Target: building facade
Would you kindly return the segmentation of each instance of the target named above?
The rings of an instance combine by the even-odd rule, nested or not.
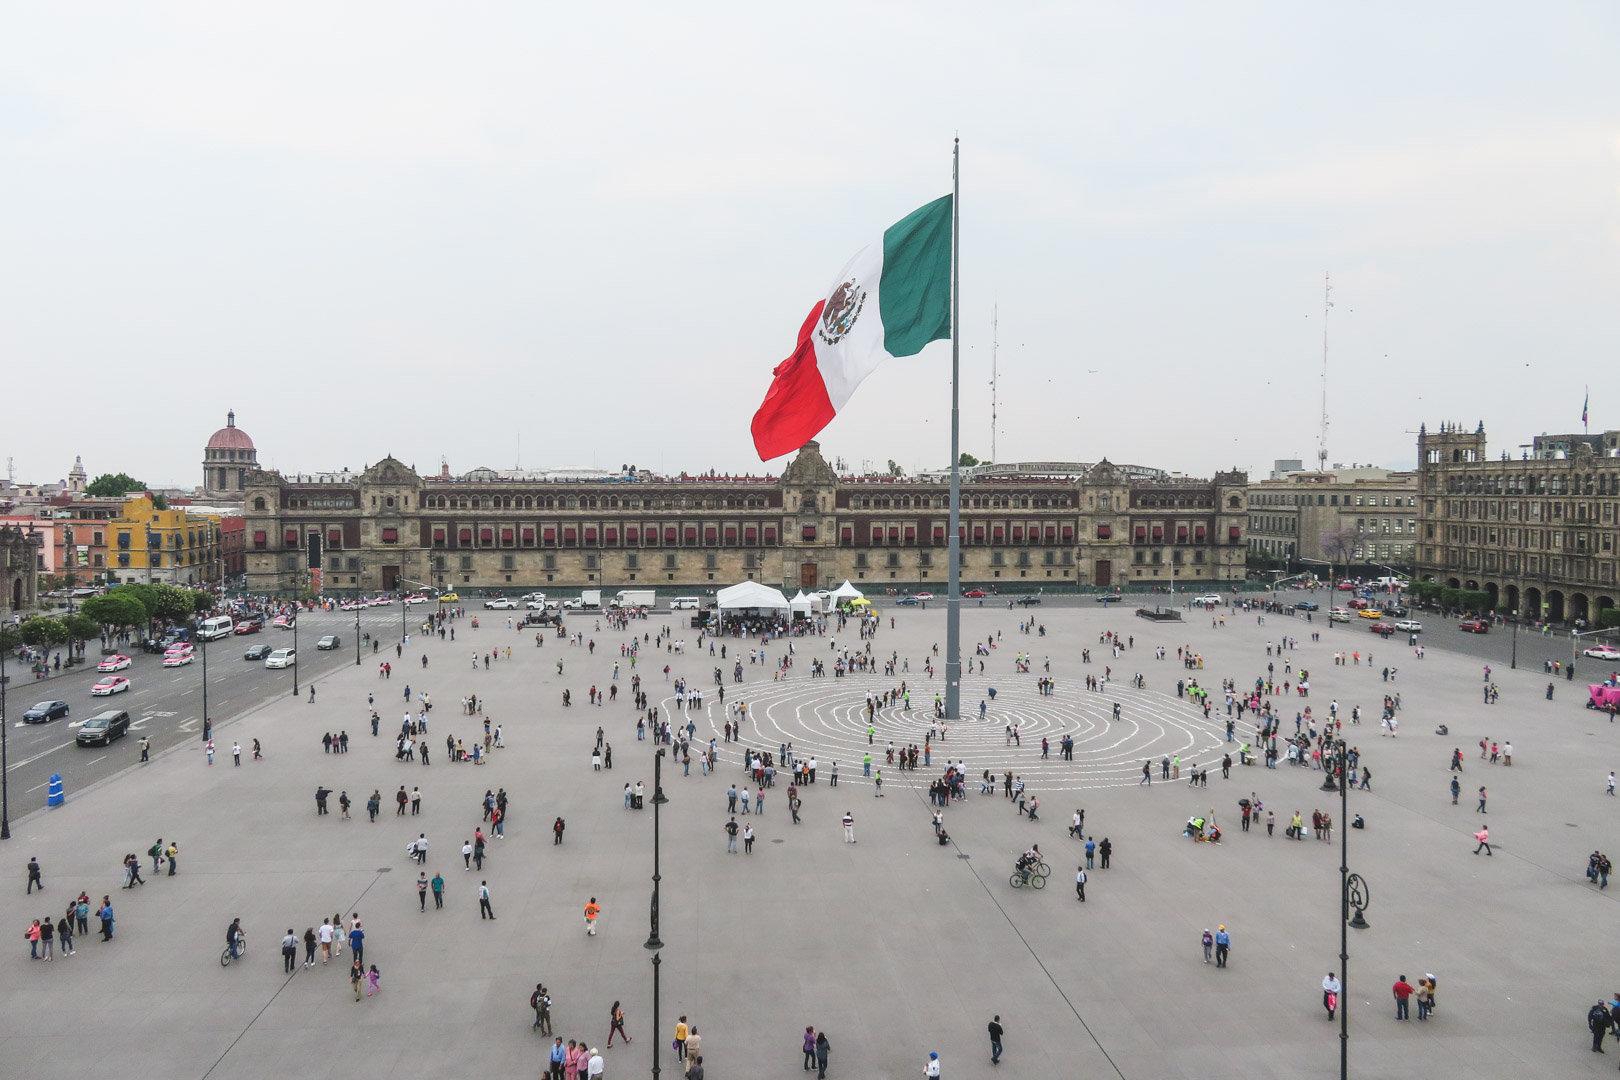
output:
[[[1423,578],[1454,587],[1485,590],[1498,613],[1534,621],[1595,623],[1598,612],[1613,607],[1620,592],[1616,578],[1616,546],[1620,539],[1620,430],[1593,435],[1539,436],[1517,460],[1504,453],[1497,459],[1488,458],[1483,424],[1472,431],[1447,423],[1431,433],[1424,426],[1419,435],[1419,573]]]
[[[1284,472],[1249,487],[1248,544],[1250,563],[1254,568],[1323,574],[1330,568],[1359,575],[1369,571],[1378,575],[1392,568],[1409,574],[1415,563],[1418,537],[1417,492],[1418,474],[1369,467],[1335,468],[1330,470]]]
[[[43,537],[10,526],[0,526],[0,612],[9,616],[27,611],[37,606],[39,589],[39,547]]]
[[[706,589],[754,579],[790,590],[831,588],[847,579],[876,588],[941,589],[947,578],[948,484],[936,479],[839,476],[811,441],[777,477],[656,477],[643,473],[582,480],[503,476],[488,470],[425,477],[390,457],[359,473],[290,478],[254,470],[245,479],[246,587],[255,592],[291,594],[309,588],[313,568],[326,592],[370,592],[422,587],[507,591],[554,587]],[[1245,577],[1246,474],[1222,472],[1210,480],[1134,479],[1103,460],[1079,474],[980,475],[961,486],[962,581],[1033,591],[1036,587],[1156,585],[1235,581]]]
[[[142,495],[126,498],[121,514],[107,524],[110,539],[109,576],[115,584],[158,583],[197,587],[220,581],[223,571],[223,548],[218,516],[193,513],[184,508],[157,509],[150,497]]]

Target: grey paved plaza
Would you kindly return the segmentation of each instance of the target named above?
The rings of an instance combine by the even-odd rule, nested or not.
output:
[[[1285,660],[1310,671],[1316,715],[1334,699],[1367,715],[1346,733],[1373,772],[1372,792],[1352,792],[1351,866],[1371,883],[1370,929],[1353,934],[1348,984],[1353,1076],[1432,1079],[1597,1076],[1620,1060],[1590,1053],[1584,1012],[1617,982],[1604,929],[1614,909],[1583,873],[1620,808],[1604,791],[1620,732],[1583,707],[1584,677],[1545,700],[1540,654],[1567,655],[1568,643],[1520,641],[1520,670],[1495,664],[1501,703],[1481,704],[1482,660],[1451,648],[1455,627],[1431,619],[1427,656],[1352,628],[1227,612],[1224,629],[1195,614],[1178,627],[1076,603],[1015,610],[964,607],[964,643],[1001,638],[963,688],[964,715],[915,774],[885,767],[883,797],[861,775],[864,693],[909,682],[914,712],[880,712],[874,749],[922,741],[941,680],[922,671],[932,645],[944,642],[944,610],[884,606],[874,651],[910,661],[907,675],[810,679],[811,658],[833,659],[828,638],[798,639],[794,672],[779,683],[732,638],[724,662],[696,649],[697,632],[662,615],[633,625],[637,634],[672,624],[686,654],[644,650],[635,669],[618,654],[630,635],[572,616],[596,651],[507,629],[504,614],[451,642],[414,636],[385,682],[372,661],[322,674],[315,703],[283,696],[238,717],[219,717],[213,766],[192,739],[46,810],[16,804],[0,902],[14,945],[5,951],[0,1076],[32,1077],[538,1077],[547,1057],[526,1003],[537,981],[553,991],[555,1033],[603,1048],[609,1080],[647,1073],[657,1046],[666,1075],[677,1075],[669,1040],[680,1013],[699,1028],[709,1078],[799,1076],[804,1027],[829,1032],[832,1077],[916,1077],[936,1050],[947,1078],[991,1073],[986,1023],[999,1012],[1007,1032],[999,1074],[1011,1077],[1284,1078],[1337,1076],[1338,1030],[1320,1007],[1322,976],[1339,968],[1338,844],[1283,839],[1288,816],[1339,808],[1311,769],[1249,767],[1220,778],[1224,708],[1208,719],[1174,692],[1178,677],[1251,684],[1267,667],[1266,643],[1299,638]],[[738,744],[723,746],[718,776],[664,768],[661,1031],[652,1031],[648,928],[653,812],[623,809],[623,784],[653,781],[652,742],[637,742],[629,676],[667,705],[664,664],[705,692],[697,736],[720,735],[714,667],[753,713],[743,744],[816,755],[822,781],[803,790],[802,825],[790,824],[783,783],[768,793],[752,854],[726,853],[726,786],[740,777]],[[342,960],[284,976],[278,942],[336,912],[360,914],[383,989],[355,1004]],[[1023,776],[1042,807],[1035,825],[976,786],[944,815],[954,846],[935,844],[925,786],[949,760]],[[116,903],[116,938],[82,935],[73,958],[31,962],[23,932],[31,919],[58,914],[80,890]],[[394,760],[405,684],[433,695],[429,767]],[[465,872],[458,849],[480,823],[483,792],[505,786],[512,799],[506,839],[493,842],[482,872]],[[456,703],[475,692],[508,744],[481,767],[445,761],[446,734],[472,742],[477,724]],[[180,873],[121,893],[121,858],[163,837],[180,843]],[[1077,806],[1091,835],[1113,841],[1112,868],[1093,870],[1083,905],[1071,885],[1082,848],[1065,833]],[[1396,1023],[1390,986],[1436,974],[1440,1009],[1428,1022]],[[420,911],[406,844],[422,831],[431,839],[427,870],[448,880],[445,909]],[[1036,841],[1055,871],[1044,892],[1008,887],[1013,858]],[[1253,790],[1279,818],[1276,835],[1239,831],[1237,799]],[[1230,967],[1203,964],[1199,934],[1225,923],[1233,937]],[[1141,759],[1179,753],[1183,780],[1139,786]],[[1183,839],[1184,822],[1213,808],[1226,833],[1218,846]],[[248,929],[250,956],[222,969],[223,931],[234,916]],[[1399,738],[1381,737],[1377,709],[1386,690],[1403,695]],[[609,1007],[621,999],[634,1042],[606,1049]],[[400,785],[422,788],[422,815],[396,817],[391,796]],[[589,758],[598,724],[614,748],[614,769],[593,773]],[[1480,738],[1513,742],[1511,768],[1479,761]],[[1464,750],[1463,800],[1455,807],[1447,790],[1451,748]],[[266,760],[232,766],[229,746],[261,739]],[[619,662],[619,701],[592,708],[586,691],[607,686]],[[604,909],[598,936],[585,936],[580,910],[595,895]],[[46,892],[24,895],[25,862],[43,863]],[[1119,659],[1097,640],[1105,628],[1135,639]],[[348,755],[323,754],[322,732],[349,733]],[[480,920],[475,886],[488,879],[496,921]],[[1473,831],[1488,819],[1495,855],[1474,855]],[[513,657],[473,668],[471,654],[499,646]],[[370,736],[366,695],[376,694],[384,735]],[[1179,644],[1205,657],[1197,673],[1177,665]],[[1211,768],[1207,790],[1186,786],[1192,763]],[[333,788],[332,815],[315,815],[316,787]],[[1063,731],[1078,738],[1075,762],[1057,759]],[[1083,688],[1108,665],[1114,678],[1105,694]],[[362,808],[374,788],[385,804],[374,825]],[[337,790],[356,800],[352,821],[336,814]],[[853,811],[858,843],[845,844],[840,816]],[[1361,649],[1363,664],[1335,666],[1333,653]],[[1021,723],[1022,747],[1005,747],[1005,723]],[[1056,694],[1035,693],[1048,656]],[[1479,785],[1489,787],[1488,816],[1474,812]],[[1045,637],[1017,632],[1024,619],[1046,625]],[[551,823],[566,818],[565,844],[552,844]],[[1029,674],[1013,671],[1020,650],[1034,657]],[[1286,718],[1308,702],[1276,698]],[[136,762],[133,738],[112,749]],[[837,647],[860,645],[851,624]],[[976,704],[998,690],[982,722]],[[740,652],[745,683],[730,682]]]

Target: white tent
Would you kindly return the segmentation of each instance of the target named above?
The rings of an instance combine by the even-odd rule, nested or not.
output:
[[[791,608],[790,602],[781,591],[755,581],[746,581],[721,590],[715,595],[720,611],[750,609],[763,609],[785,611]]]
[[[815,611],[819,605],[819,597],[807,595],[802,589],[789,601],[792,612],[809,614]]]
[[[844,600],[851,600],[863,597],[863,593],[855,587],[847,579],[842,585],[831,593],[831,599],[835,604]]]

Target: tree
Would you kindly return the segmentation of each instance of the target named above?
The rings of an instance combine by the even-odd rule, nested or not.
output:
[[[148,621],[147,610],[137,597],[128,591],[128,586],[111,590],[107,594],[87,599],[81,606],[82,614],[102,625],[118,629],[137,629]]]
[[[1610,607],[1601,610],[1598,614],[1598,627],[1603,628],[1620,628],[1620,608]]]
[[[899,464],[892,459],[889,459],[887,464],[888,466],[888,474],[892,477],[900,477],[904,475],[904,470]]]
[[[19,627],[23,642],[33,647],[47,650],[52,647],[67,644],[71,640],[68,628],[62,619],[46,616],[35,616],[24,621]]]
[[[67,629],[71,642],[76,643],[85,642],[99,638],[101,631],[101,624],[95,619],[86,615],[82,611],[68,616],[63,621]]]
[[[216,608],[217,604],[215,596],[208,592],[200,590],[190,590],[194,613],[198,616],[206,616]]]
[[[169,510],[169,504],[165,496],[158,494],[153,494],[152,497],[154,509],[159,510]]]
[[[145,484],[124,473],[104,474],[97,477],[87,485],[85,491],[87,495],[100,498],[121,497],[132,492],[143,492],[147,490]]]
[[[959,467],[970,467],[980,465],[980,460],[969,453],[961,452],[958,462]]]
[[[172,623],[179,623],[189,620],[196,612],[191,590],[168,585],[154,586],[156,605],[151,615]]]

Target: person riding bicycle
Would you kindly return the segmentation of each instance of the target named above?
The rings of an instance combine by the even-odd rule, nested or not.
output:
[[[1041,855],[1036,845],[1025,851],[1018,859],[1015,868],[1021,875],[1024,881],[1028,881],[1031,874],[1041,861]]]
[[[227,929],[225,937],[226,945],[231,951],[233,957],[238,958],[242,955],[244,933],[240,924],[240,918],[235,918]]]

